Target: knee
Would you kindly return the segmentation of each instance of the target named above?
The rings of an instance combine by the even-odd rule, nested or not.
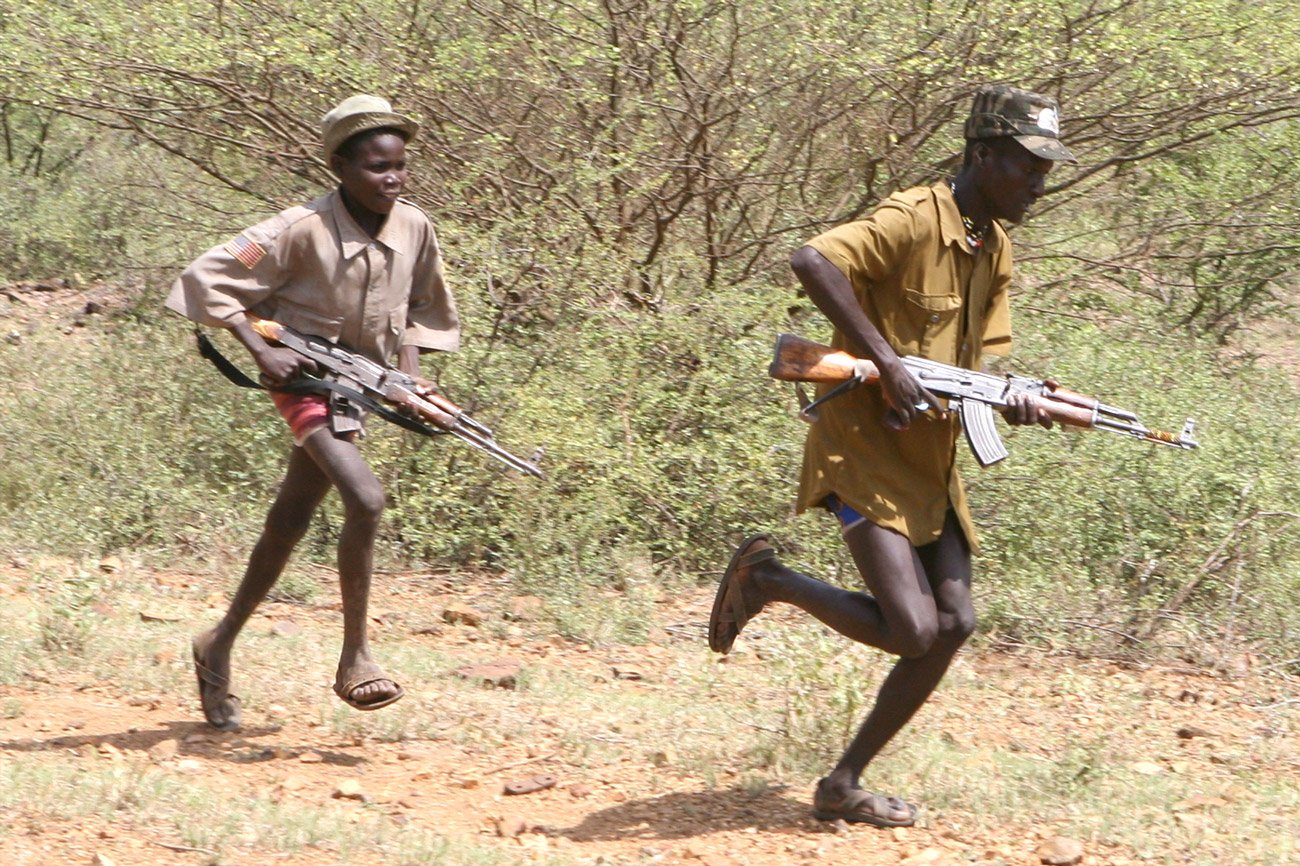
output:
[[[264,522],[263,537],[296,545],[309,530],[314,510],[294,507],[285,507],[278,503],[270,509]]]
[[[976,630],[977,624],[977,619],[973,609],[968,608],[957,612],[941,614],[938,631],[935,641],[935,646],[949,652],[956,652]]]
[[[344,504],[347,520],[368,523],[377,523],[386,507],[386,497],[381,485],[367,485],[360,489],[352,491],[345,499]]]
[[[940,632],[938,623],[932,618],[914,620],[898,632],[894,652],[898,655],[905,658],[919,658],[929,654]]]
[[[976,618],[973,610],[940,613],[937,617],[916,620],[898,632],[894,651],[900,656],[906,658],[917,658],[940,653],[951,655],[959,649],[976,629]]]

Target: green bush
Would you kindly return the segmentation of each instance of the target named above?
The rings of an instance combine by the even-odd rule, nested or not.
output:
[[[1300,479],[1294,471],[1294,455],[1300,447],[1300,419],[1295,410],[1294,389],[1276,369],[1247,367],[1230,379],[1205,350],[1185,340],[1146,332],[1106,332],[1066,320],[1040,317],[1031,321],[1020,357],[1069,386],[1136,413],[1149,427],[1179,428],[1185,415],[1196,416],[1199,450],[1180,451],[1099,432],[1021,430],[1009,434],[1011,457],[991,470],[967,470],[986,542],[981,579],[990,609],[988,624],[1021,640],[1035,640],[1047,633],[1056,641],[1066,629],[1088,629],[1105,644],[1140,646],[1153,634],[1190,645],[1216,637],[1249,638],[1294,647],[1299,619],[1292,606],[1275,602],[1300,588],[1300,522],[1290,504],[1300,500]],[[1287,407],[1264,421],[1256,406]]]
[[[427,441],[374,420],[364,448],[391,495],[380,558],[450,568],[509,572],[521,589],[548,595],[571,633],[604,639],[635,638],[638,612],[661,592],[697,579],[711,582],[737,539],[749,531],[774,531],[788,560],[811,572],[858,587],[831,520],[819,513],[796,519],[790,511],[803,434],[788,393],[764,376],[775,322],[771,298],[756,290],[746,301],[718,295],[658,316],[594,316],[562,338],[553,333],[529,345],[492,347],[471,339],[463,356],[442,359],[441,379],[511,449],[526,456],[536,443],[546,446],[546,481],[521,477],[451,437]],[[1081,327],[1075,320],[1031,315],[1021,320],[1017,370],[1046,374],[1137,413],[1151,426],[1178,426],[1186,412],[1197,415],[1201,449],[1186,453],[1099,432],[1004,430],[1012,457],[990,470],[965,469],[984,543],[976,585],[989,631],[1015,640],[1064,640],[1097,647],[1195,644],[1242,637],[1293,654],[1300,625],[1294,610],[1299,524],[1289,504],[1300,500],[1293,457],[1300,445],[1300,423],[1259,423],[1254,406],[1296,406],[1281,375],[1248,368],[1228,381],[1208,352],[1182,337]],[[280,478],[289,438],[264,396],[233,388],[193,352],[188,328],[169,316],[62,333],[48,328],[0,349],[0,411],[7,420],[0,473],[0,546],[91,555],[130,549],[157,560],[244,558]],[[329,500],[301,554],[332,562],[338,527],[337,505]],[[597,596],[608,611],[582,611]],[[226,340],[232,358],[246,364],[238,347]]]
[[[79,329],[67,334],[49,325],[0,350],[0,374],[5,382],[2,400],[6,427],[0,481],[0,504],[5,518],[0,533],[6,546],[95,554],[135,548],[147,556],[205,558],[260,523],[264,505],[249,509],[248,500],[270,500],[286,448],[269,412],[251,410],[255,398],[236,391],[198,363],[189,334],[174,323],[143,325],[124,320],[107,330]]]

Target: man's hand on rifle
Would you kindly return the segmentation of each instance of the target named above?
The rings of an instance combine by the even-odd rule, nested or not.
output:
[[[1008,395],[1006,407],[1002,410],[1003,416],[1007,423],[1014,426],[1023,426],[1036,423],[1046,429],[1052,429],[1053,422],[1050,416],[1039,400],[1031,394],[1021,392]]]
[[[906,430],[917,416],[932,411],[944,414],[941,403],[934,395],[920,384],[895,355],[892,361],[878,366],[868,361],[858,361],[855,365],[855,376],[863,381],[868,381],[868,366],[872,379],[878,373],[884,398],[889,406],[884,418],[885,425],[895,431]]]

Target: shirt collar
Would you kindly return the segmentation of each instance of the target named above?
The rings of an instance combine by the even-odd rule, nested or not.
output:
[[[334,218],[341,244],[344,258],[351,259],[369,247],[372,242],[380,243],[397,253],[402,254],[406,253],[406,243],[396,224],[400,219],[396,214],[397,208],[390,214],[381,227],[378,235],[372,238],[362,229],[348,211],[340,191],[337,188],[330,193],[330,208]]]
[[[965,228],[962,220],[961,213],[947,179],[936,184],[932,188],[935,194],[939,211],[941,235],[945,244],[954,244],[968,254],[974,255],[975,252],[967,241]],[[984,240],[984,250],[994,254],[1000,249],[1002,230],[997,221],[993,220]]]

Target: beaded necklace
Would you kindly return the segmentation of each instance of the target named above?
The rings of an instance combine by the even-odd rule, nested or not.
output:
[[[987,223],[983,228],[977,226],[972,219],[960,211],[960,204],[959,211],[966,234],[966,239],[972,250],[978,250],[982,248],[990,227]],[[949,186],[951,191],[956,199],[956,192],[955,181],[949,180]]]

